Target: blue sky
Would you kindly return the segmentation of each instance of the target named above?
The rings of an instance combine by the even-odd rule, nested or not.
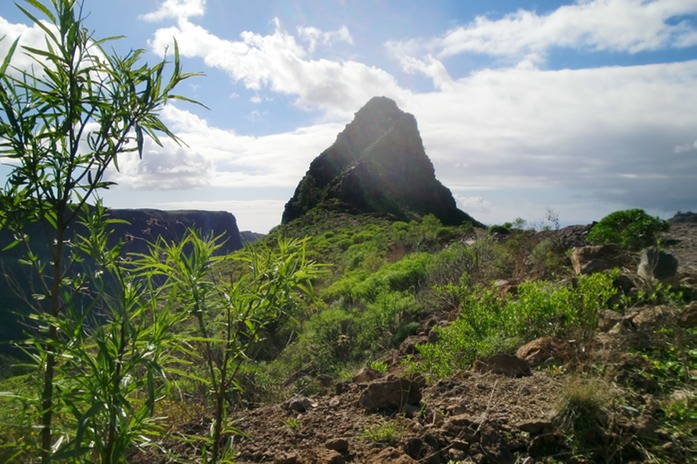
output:
[[[697,0],[585,0],[576,2],[355,0],[84,0],[87,27],[97,36],[126,35],[112,45],[120,52],[142,47],[151,61],[161,58],[176,37],[187,71],[207,74],[184,85],[181,92],[204,103],[210,110],[179,104],[167,107],[162,116],[189,147],[147,145],[142,161],[132,155],[121,160],[121,171],[109,174],[119,185],[103,195],[108,206],[227,210],[236,215],[240,229],[265,232],[279,223],[284,206],[313,159],[334,142],[336,136],[364,103],[377,94],[393,98],[402,109],[415,115],[424,144],[439,179],[452,191],[462,209],[488,225],[521,217],[532,223],[543,221],[549,208],[557,213],[562,223],[588,223],[618,209],[638,207],[667,218],[678,210],[697,210]],[[8,0],[0,6],[0,51],[3,55],[11,38],[21,33],[23,44],[40,43],[40,34]]]

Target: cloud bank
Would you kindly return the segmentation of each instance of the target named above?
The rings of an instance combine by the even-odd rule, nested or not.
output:
[[[541,214],[549,206],[564,216],[593,220],[618,207],[642,207],[658,213],[697,208],[697,59],[672,60],[659,52],[689,50],[697,48],[697,0],[582,0],[543,13],[524,8],[499,16],[480,16],[437,34],[394,39],[379,44],[386,59],[383,67],[361,59],[360,42],[348,23],[325,31],[317,24],[307,24],[288,30],[280,18],[269,18],[269,31],[244,30],[223,38],[198,23],[208,14],[205,0],[163,0],[156,10],[141,17],[156,27],[148,46],[161,56],[176,38],[183,57],[201,60],[209,69],[224,72],[230,85],[219,92],[229,95],[241,89],[255,93],[254,102],[267,102],[283,96],[297,109],[318,115],[317,120],[286,131],[262,135],[243,134],[211,124],[206,116],[169,105],[161,116],[189,146],[168,143],[162,148],[147,144],[143,160],[125,157],[113,179],[125,188],[143,194],[150,191],[216,191],[216,198],[190,199],[188,205],[234,204],[240,210],[253,211],[238,201],[218,198],[225,189],[268,189],[279,196],[262,200],[265,214],[278,207],[277,217],[313,158],[328,147],[361,106],[375,95],[387,95],[416,117],[427,152],[441,181],[454,192],[462,208],[488,223]],[[650,64],[632,65],[582,64],[570,69],[553,65],[552,55],[572,51],[584,56],[653,57]],[[0,33],[37,41],[36,30],[0,19]],[[428,88],[411,84],[414,76],[427,79]]]

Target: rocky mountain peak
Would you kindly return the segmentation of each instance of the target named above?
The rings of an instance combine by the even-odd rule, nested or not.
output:
[[[338,135],[334,144],[313,160],[306,174],[299,184],[293,196],[284,208],[283,224],[303,215],[312,209],[337,203],[347,211],[362,213],[376,213],[389,215],[404,220],[432,213],[446,225],[455,225],[467,222],[478,224],[475,220],[457,208],[452,193],[436,179],[433,165],[425,152],[415,117],[399,109],[394,101],[385,97],[374,97],[355,114],[355,119]]]

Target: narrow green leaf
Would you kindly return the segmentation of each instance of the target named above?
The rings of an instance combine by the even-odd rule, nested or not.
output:
[[[2,251],[7,251],[14,248],[15,247],[22,241],[19,240],[14,240],[14,241],[3,248]]]
[[[32,22],[38,26],[52,39],[54,43],[58,43],[55,34],[46,25],[26,9],[21,6],[17,4],[17,6]],[[55,17],[47,10],[43,7],[38,9],[48,12],[47,15],[53,24],[57,23],[56,22]],[[28,2],[34,4],[40,4],[35,0],[25,0]]]
[[[7,54],[1,66],[0,67],[0,75],[4,75],[9,64],[13,56],[19,41],[19,36],[12,44],[8,50]]]
[[[143,135],[143,131],[140,125],[136,125],[135,128],[137,144],[138,153],[139,155],[139,159],[142,159],[143,149],[144,139]]]
[[[52,13],[42,3],[37,0],[24,0],[35,8],[39,10],[45,15],[55,24],[56,20]]]

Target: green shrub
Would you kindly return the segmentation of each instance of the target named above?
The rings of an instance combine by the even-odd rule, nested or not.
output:
[[[596,244],[616,244],[626,249],[635,251],[649,246],[656,245],[658,241],[658,233],[668,230],[669,226],[668,222],[649,215],[641,209],[631,209],[612,212],[592,227],[587,237],[590,242]]]
[[[507,352],[520,343],[542,335],[559,333],[573,328],[578,329],[594,328],[597,324],[598,311],[605,306],[614,294],[613,277],[599,273],[588,276],[581,276],[576,285],[557,285],[543,281],[525,281],[518,286],[518,299],[500,295],[497,288],[476,286],[472,289],[467,285],[447,285],[444,290],[452,295],[461,308],[460,316],[450,325],[440,330],[438,343],[419,345],[419,351],[423,356],[423,370],[441,377],[450,375],[458,370],[468,368],[478,356]]]
[[[319,311],[305,322],[299,340],[285,351],[278,359],[271,363],[278,370],[289,371],[306,369],[307,365],[312,367],[313,372],[336,373],[346,366],[361,364],[370,359],[374,359],[377,352],[396,346],[408,335],[415,332],[419,326],[415,321],[422,308],[413,294],[406,292],[383,291],[371,302],[348,303],[343,299]],[[282,365],[290,366],[282,369]]]
[[[352,356],[351,348],[352,342],[359,330],[357,315],[340,307],[330,307],[320,312],[308,321],[304,329],[303,337],[317,363],[320,368],[332,367],[339,362],[349,361]]]
[[[360,314],[360,329],[356,341],[358,345],[369,355],[377,349],[384,349],[398,343],[397,332],[402,331],[408,331],[406,324],[413,322],[419,312],[420,308],[413,295],[407,292],[386,292],[378,295],[375,302],[368,304],[365,310]]]
[[[380,293],[392,291],[416,291],[425,281],[427,273],[427,264],[431,258],[431,255],[424,253],[409,254],[401,260],[384,266],[357,285],[354,289],[354,298],[364,299],[370,301],[374,300]]]
[[[384,375],[388,372],[389,368],[389,366],[386,362],[382,361],[374,361],[369,364],[369,368],[383,375]]]
[[[533,269],[538,275],[545,276],[551,276],[561,271],[564,266],[566,257],[559,241],[552,238],[545,238],[536,244],[530,253],[529,257]]]
[[[448,247],[442,251],[434,255],[426,267],[427,281],[430,285],[442,286],[452,283],[457,283],[463,274],[471,275],[475,274],[479,264],[479,260],[474,247],[460,243],[456,243]]]
[[[399,327],[392,337],[392,345],[397,346],[403,342],[406,338],[417,333],[421,326],[420,322],[412,321],[403,324]]]
[[[502,225],[497,225],[491,226],[488,231],[492,234],[501,234],[506,235],[511,233],[511,223],[506,223]]]

